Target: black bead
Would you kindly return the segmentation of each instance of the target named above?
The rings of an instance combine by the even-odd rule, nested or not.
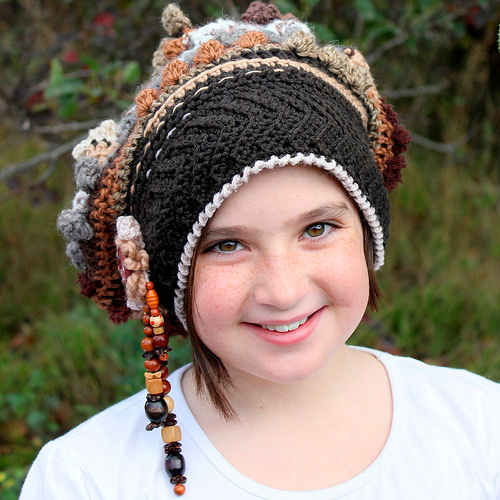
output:
[[[185,463],[184,458],[181,454],[173,453],[166,456],[165,461],[165,469],[169,476],[174,476],[183,475],[185,471]]]
[[[155,423],[159,423],[167,416],[168,412],[167,405],[163,398],[157,401],[153,401],[147,400],[145,404],[145,411],[147,416],[151,422]]]

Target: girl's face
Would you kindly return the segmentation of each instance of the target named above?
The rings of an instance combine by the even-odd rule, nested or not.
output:
[[[193,319],[198,335],[207,347],[221,359],[230,375],[253,376],[276,382],[287,383],[303,380],[320,368],[341,348],[360,322],[367,306],[369,291],[368,273],[363,248],[363,230],[357,210],[344,190],[334,179],[317,167],[290,166],[261,172],[228,198],[216,212],[200,246],[193,286]]]

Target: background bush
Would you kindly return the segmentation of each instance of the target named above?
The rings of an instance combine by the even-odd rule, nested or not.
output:
[[[103,313],[77,294],[76,274],[64,255],[64,243],[55,230],[56,215],[73,197],[70,151],[85,129],[96,125],[102,118],[116,117],[128,106],[140,81],[149,73],[151,55],[163,34],[159,20],[165,2],[157,0],[131,1],[36,0],[0,1],[0,100],[2,145],[0,188],[0,497],[16,498],[26,470],[40,446],[106,406],[142,388],[142,364],[140,360],[140,324],[112,326]],[[498,29],[500,17],[499,1],[466,2],[356,0],[352,1],[276,0],[278,7],[309,21],[321,38],[356,45],[366,54],[382,94],[392,101],[414,138],[403,183],[391,196],[394,214],[387,263],[378,275],[385,297],[379,314],[368,314],[352,341],[412,356],[434,363],[464,367],[500,381],[500,284],[500,233],[499,143],[496,136],[500,127]],[[248,4],[240,0],[185,1],[180,5],[196,24],[220,15],[238,15]],[[179,366],[189,359],[189,347],[177,340],[172,363]]]

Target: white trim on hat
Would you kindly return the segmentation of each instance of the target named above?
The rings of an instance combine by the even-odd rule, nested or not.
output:
[[[234,176],[230,182],[225,184],[219,192],[215,194],[211,202],[207,204],[192,227],[191,231],[188,235],[178,266],[177,278],[178,278],[174,301],[176,316],[186,328],[186,320],[184,312],[184,300],[193,254],[203,229],[219,207],[222,205],[223,201],[249,180],[250,176],[257,174],[266,169],[270,169],[292,165],[304,165],[317,166],[332,174],[342,185],[361,210],[372,232],[374,248],[374,266],[375,270],[379,269],[384,263],[383,229],[374,208],[346,170],[334,160],[329,161],[323,156],[318,157],[313,154],[306,155],[299,153],[293,156],[289,154],[281,157],[272,156],[269,160],[256,162],[252,167],[245,167],[242,173]]]

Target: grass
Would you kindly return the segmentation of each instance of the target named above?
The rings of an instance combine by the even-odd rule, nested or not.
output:
[[[54,221],[59,210],[68,204],[72,194],[71,170],[62,163],[43,190],[24,194],[3,204],[0,215],[0,496],[5,499],[16,498],[27,468],[44,442],[64,432],[96,412],[142,388],[142,367],[139,344],[142,328],[136,323],[112,327],[104,313],[78,294],[74,282],[76,274],[65,257],[63,241],[55,230]],[[385,297],[378,314],[369,314],[353,338],[353,342],[390,350],[438,364],[463,367],[500,381],[500,342],[498,338],[500,291],[500,233],[500,189],[491,179],[475,174],[473,166],[444,165],[442,156],[429,156],[415,148],[402,185],[391,196],[394,213],[385,266],[377,275]],[[23,159],[14,155],[33,155],[39,147],[35,140],[4,156],[5,163]],[[189,357],[189,347],[177,341],[172,364],[182,365]]]
[[[385,298],[379,314],[370,317],[360,330],[360,341],[377,345],[382,334],[386,342],[399,352],[439,364],[464,367],[500,381],[500,343],[497,336],[500,323],[500,282],[500,236],[497,229],[500,224],[500,188],[488,178],[475,179],[473,169],[458,168],[453,165],[439,165],[434,157],[430,163],[426,158],[414,154],[412,163],[404,174],[405,182],[392,196],[393,220],[387,251],[387,263],[378,275]]]

